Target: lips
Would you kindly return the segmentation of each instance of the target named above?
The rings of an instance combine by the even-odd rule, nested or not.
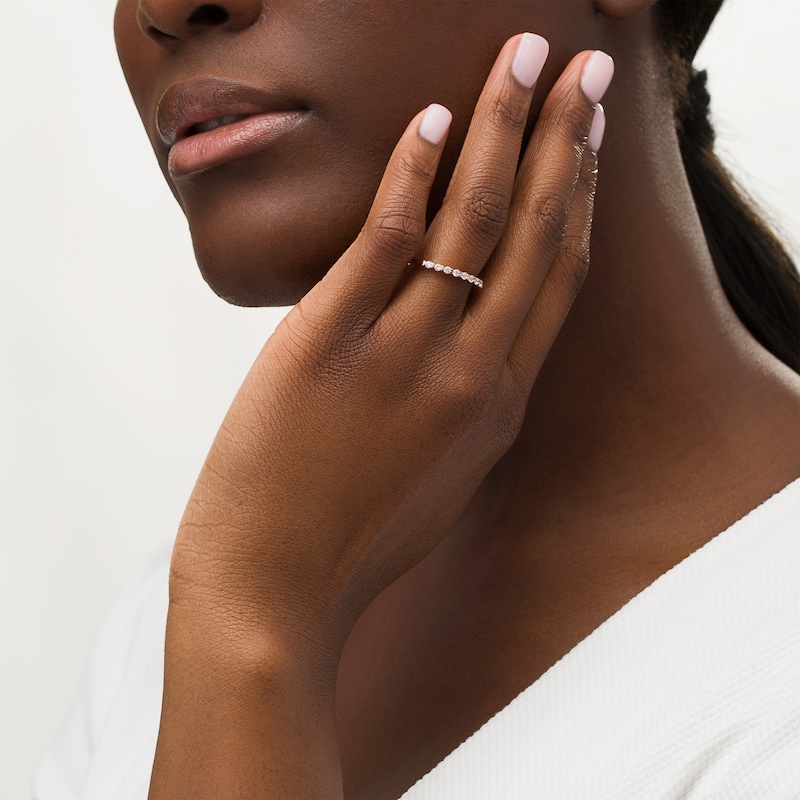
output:
[[[294,98],[264,92],[255,88],[214,78],[203,78],[172,86],[164,94],[157,105],[156,124],[160,137],[169,150],[169,170],[172,177],[181,177],[245,156],[262,149],[297,126],[309,113]]]

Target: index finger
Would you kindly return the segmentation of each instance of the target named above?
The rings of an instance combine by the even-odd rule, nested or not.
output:
[[[331,289],[330,296],[340,312],[345,312],[352,319],[353,314],[363,313],[366,324],[371,324],[383,311],[408,263],[419,248],[425,235],[428,199],[452,117],[449,110],[439,104],[432,104],[414,117],[393,151],[364,226],[356,239],[319,284],[321,289]]]

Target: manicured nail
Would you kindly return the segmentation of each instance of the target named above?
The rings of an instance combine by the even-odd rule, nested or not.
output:
[[[596,103],[593,121],[590,130],[588,138],[588,146],[593,152],[598,152],[602,143],[603,138],[606,126],[606,118],[602,104]]]
[[[512,74],[519,83],[526,88],[531,88],[538,79],[549,53],[549,44],[543,37],[530,33],[524,33],[518,43],[511,67]]]
[[[614,61],[608,54],[598,50],[592,54],[585,65],[581,79],[581,87],[584,93],[593,104],[601,100],[609,86],[614,74]]]
[[[424,139],[434,145],[439,145],[449,129],[452,119],[452,115],[450,111],[442,105],[436,104],[431,104],[426,110],[419,127],[419,135]]]

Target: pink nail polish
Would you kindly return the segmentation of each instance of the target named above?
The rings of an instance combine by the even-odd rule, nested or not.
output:
[[[526,88],[531,88],[538,79],[548,55],[549,51],[549,44],[543,37],[530,33],[524,33],[518,43],[511,67],[512,74],[519,83]]]
[[[442,105],[436,104],[431,104],[426,110],[420,123],[419,130],[419,135],[428,142],[434,145],[439,145],[449,129],[452,119],[452,115],[450,111]]]
[[[598,50],[592,54],[585,65],[581,79],[581,87],[584,93],[593,104],[601,100],[609,86],[614,74],[614,61],[608,54]]]
[[[595,111],[588,139],[588,146],[593,152],[598,152],[602,143],[603,138],[606,126],[606,116],[602,105],[597,103],[595,107]]]

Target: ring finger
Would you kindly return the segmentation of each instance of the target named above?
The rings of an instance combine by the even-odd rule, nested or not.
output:
[[[420,257],[470,275],[478,276],[500,238],[506,223],[522,141],[535,85],[550,50],[546,39],[531,33],[524,33],[509,40],[501,50],[477,104],[470,127],[444,200],[426,235]],[[444,298],[443,275],[425,274],[420,262],[411,265],[425,280],[417,280],[413,273],[403,295],[411,294],[410,300],[418,310],[422,305],[428,313],[450,313],[455,308],[462,308],[473,285],[466,281],[456,281],[449,275]]]

